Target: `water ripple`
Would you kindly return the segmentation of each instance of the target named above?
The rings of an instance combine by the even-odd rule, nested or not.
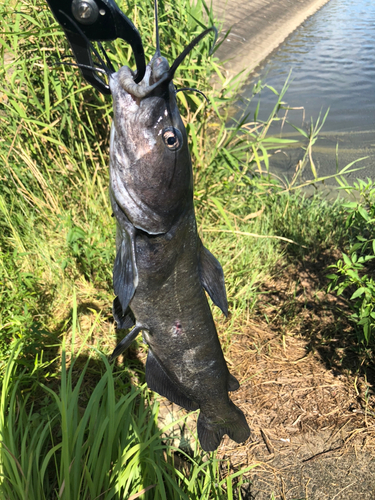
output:
[[[281,47],[264,65],[260,70],[261,77],[270,85],[277,89],[281,89],[291,68],[293,79],[285,98],[290,106],[305,106],[307,117],[317,117],[321,109],[326,109],[329,105],[331,110],[326,123],[325,130],[375,130],[375,0],[331,0],[325,6],[296,30]],[[261,105],[264,115],[260,117],[264,119],[273,104],[272,93],[262,93]],[[242,94],[246,97],[251,95],[253,85],[251,81]]]

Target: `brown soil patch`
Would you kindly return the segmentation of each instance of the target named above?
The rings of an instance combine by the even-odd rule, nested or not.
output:
[[[238,470],[255,463],[259,464],[250,475],[251,484],[248,498],[269,499],[272,493],[279,499],[305,498],[316,499],[331,498],[332,484],[336,484],[333,491],[338,493],[338,486],[346,485],[342,477],[336,476],[336,481],[325,484],[323,490],[315,491],[323,479],[321,472],[317,473],[316,464],[323,468],[327,466],[327,460],[344,463],[342,475],[347,474],[353,466],[359,451],[372,463],[366,474],[373,484],[371,495],[360,498],[374,498],[375,489],[375,399],[370,385],[363,376],[354,376],[345,370],[329,369],[322,360],[318,351],[310,350],[307,339],[290,336],[278,337],[274,331],[254,325],[249,325],[249,331],[233,341],[231,353],[235,353],[231,360],[236,359],[236,370],[242,382],[240,390],[233,394],[233,401],[243,409],[253,433],[250,440],[242,446],[238,446],[227,438],[223,442],[219,451],[219,457],[230,460],[233,470]],[[359,498],[357,481],[351,497],[348,488],[342,498]],[[305,472],[313,468],[312,473]]]
[[[375,499],[375,405],[373,352],[359,349],[352,326],[348,321],[349,308],[345,300],[325,293],[327,266],[339,257],[333,252],[294,260],[271,282],[264,287],[264,294],[259,302],[258,315],[267,318],[268,322],[259,319],[249,324],[245,333],[234,338],[228,354],[242,382],[240,390],[233,394],[233,399],[245,412],[253,432],[249,442],[240,447],[226,438],[218,453],[223,458],[229,458],[234,471],[254,463],[259,464],[248,477],[252,482],[244,492],[243,498],[262,500],[271,498],[272,493],[275,499]]]

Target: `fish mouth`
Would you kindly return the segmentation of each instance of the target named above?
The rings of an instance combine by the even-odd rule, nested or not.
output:
[[[118,72],[118,79],[120,87],[129,94],[138,100],[148,97],[157,96],[162,96],[167,93],[169,84],[174,76],[169,76],[170,68],[167,59],[161,56],[157,51],[147,66],[143,80],[138,84],[134,82],[134,73],[128,66],[122,66]]]
[[[168,92],[169,85],[173,79],[176,70],[193,48],[209,33],[213,31],[215,34],[214,47],[217,36],[217,29],[213,26],[208,28],[198,35],[183,51],[175,60],[170,68],[167,59],[162,56],[158,47],[155,54],[147,66],[145,75],[141,83],[134,83],[134,74],[131,69],[126,66],[120,68],[118,73],[120,86],[128,93],[134,97],[140,99],[153,96],[165,96]]]

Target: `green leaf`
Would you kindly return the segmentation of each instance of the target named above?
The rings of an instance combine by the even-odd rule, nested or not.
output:
[[[310,137],[309,136],[307,132],[300,128],[292,124],[291,124],[293,128],[299,132],[300,134],[306,138]]]
[[[351,277],[354,281],[358,281],[360,280],[357,272],[352,269],[347,269],[346,271],[347,275]]]
[[[353,300],[360,296],[364,293],[365,293],[366,289],[367,288],[362,287],[358,289],[351,295],[350,300]]]
[[[349,203],[345,203],[342,205],[344,208],[353,209],[349,211],[353,211],[357,209],[358,203],[356,202],[347,202]]]
[[[359,213],[365,221],[368,221],[370,218],[368,213],[362,206],[358,206],[358,211]]]
[[[254,113],[254,119],[255,123],[257,121],[260,105],[260,99],[257,104],[256,109]]]
[[[351,267],[352,265],[352,263],[349,257],[344,253],[341,255],[343,255],[343,259],[346,265]]]
[[[223,206],[220,201],[216,198],[212,197],[211,199],[218,209],[223,218],[226,223],[227,227],[232,231],[234,232],[234,228],[231,223],[225,211]]]

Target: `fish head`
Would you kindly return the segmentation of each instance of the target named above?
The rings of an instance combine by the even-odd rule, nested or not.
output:
[[[109,83],[113,99],[114,118],[111,133],[110,156],[110,174],[112,195],[120,207],[135,226],[151,234],[159,234],[167,232],[185,209],[192,198],[193,180],[191,162],[186,131],[179,112],[176,99],[176,91],[172,81],[168,81],[170,68],[167,60],[157,52],[147,66],[144,78],[140,84],[135,84],[131,70],[126,65],[111,75]]]
[[[143,80],[135,84],[133,72],[126,65],[109,76],[109,85],[113,98],[114,118],[111,132],[110,155],[110,179],[111,197],[124,212],[134,226],[150,234],[166,234],[183,212],[192,207],[193,179],[191,162],[186,131],[179,112],[176,99],[176,90],[173,84],[174,73],[189,52],[210,31],[216,31],[215,27],[207,29],[195,38],[175,60],[170,68],[167,59],[161,56],[158,39],[156,53],[147,66]]]

